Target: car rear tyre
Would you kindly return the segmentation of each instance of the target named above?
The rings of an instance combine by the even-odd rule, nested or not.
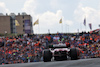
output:
[[[77,60],[78,58],[78,49],[74,48],[71,48],[70,50],[70,54],[71,60]]]
[[[51,61],[52,55],[51,51],[49,49],[45,49],[43,55],[43,61],[46,62]]]

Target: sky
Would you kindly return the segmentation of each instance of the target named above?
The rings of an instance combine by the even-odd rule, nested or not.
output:
[[[6,13],[10,14],[11,13],[16,13],[14,14],[18,15],[16,14],[24,12],[32,16],[33,24],[38,18],[39,20],[39,25],[37,25],[33,26],[34,33],[48,33],[48,31],[51,33],[58,33],[56,32],[63,33],[72,33],[77,32],[88,31],[86,32],[90,31],[89,24],[90,22],[92,25],[92,30],[97,29],[99,28],[100,20],[100,0],[0,0],[0,13],[3,13],[5,15]],[[84,18],[86,18],[86,26],[84,26],[83,21],[84,23]],[[62,17],[62,24],[59,24],[59,22]]]

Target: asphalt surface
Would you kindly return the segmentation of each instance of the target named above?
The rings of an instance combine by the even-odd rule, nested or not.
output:
[[[95,58],[91,59],[87,59],[73,60],[59,61],[45,62],[40,62],[26,63],[12,64],[0,65],[0,67],[100,67],[100,58]]]

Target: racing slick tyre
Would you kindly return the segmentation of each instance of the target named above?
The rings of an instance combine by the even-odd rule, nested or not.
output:
[[[77,60],[78,58],[78,49],[74,48],[71,48],[70,50],[70,54],[71,60]]]
[[[46,62],[51,61],[52,55],[51,51],[49,49],[45,49],[43,55],[43,61]]]

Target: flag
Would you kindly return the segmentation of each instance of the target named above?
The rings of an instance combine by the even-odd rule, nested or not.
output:
[[[62,23],[62,17],[59,22],[60,23]]]
[[[15,26],[20,26],[19,22],[16,20],[15,21]]]
[[[99,26],[100,28],[100,23]]]
[[[39,24],[39,20],[37,19],[34,23],[33,25]]]
[[[92,31],[92,24],[90,22],[89,26]]]
[[[83,23],[85,27],[86,25],[86,18],[84,18],[84,23]]]

